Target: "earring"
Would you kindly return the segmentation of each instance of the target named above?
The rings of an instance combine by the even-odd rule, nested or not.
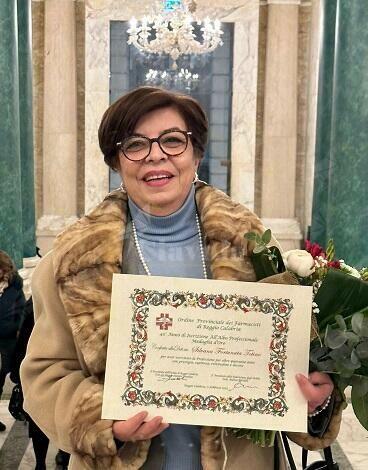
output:
[[[118,189],[123,193],[126,193],[126,189],[122,180],[121,183]]]
[[[194,184],[199,181],[199,177],[197,171],[196,171],[194,175],[194,178],[192,183]]]

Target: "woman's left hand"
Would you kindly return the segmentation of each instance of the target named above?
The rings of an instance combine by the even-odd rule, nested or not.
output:
[[[316,408],[323,405],[331,394],[334,388],[333,382],[328,374],[320,372],[314,372],[309,374],[308,378],[301,374],[296,374],[296,379],[302,392],[304,396],[308,401],[308,413],[310,414],[314,412]]]

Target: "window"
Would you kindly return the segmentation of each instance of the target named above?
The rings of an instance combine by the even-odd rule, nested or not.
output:
[[[169,57],[163,56],[142,54],[133,46],[127,45],[127,36],[128,22],[122,21],[110,21],[110,104],[123,94],[137,86],[146,84],[157,85],[170,90],[178,90],[191,95],[201,103],[208,115],[210,127],[208,148],[200,167],[199,177],[207,182],[228,193],[230,188],[231,124],[232,78],[233,42],[233,23],[222,23],[224,45],[218,48],[212,53],[207,55],[187,56],[179,58],[177,71],[162,77],[162,71],[170,71]],[[186,79],[179,76],[180,69],[186,69],[193,74],[199,74],[199,79],[190,83],[190,79]],[[110,191],[120,185],[120,176],[114,172],[110,170]],[[146,81],[146,76],[150,69],[157,73],[151,72],[150,82]]]

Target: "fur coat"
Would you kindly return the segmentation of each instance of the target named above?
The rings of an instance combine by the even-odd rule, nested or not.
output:
[[[112,420],[100,420],[106,357],[112,275],[121,272],[124,235],[127,218],[127,196],[119,191],[114,191],[95,209],[58,236],[52,253],[40,263],[34,275],[33,288],[36,323],[29,345],[27,356],[22,366],[21,375],[25,398],[25,409],[56,445],[74,454],[71,469],[139,469],[145,462],[150,444],[149,440],[126,444],[117,452],[112,433]],[[234,202],[222,192],[206,185],[197,184],[196,201],[213,278],[226,280],[255,281],[255,274],[248,254],[251,247],[242,235],[249,231],[263,232],[263,228],[259,219],[243,206]],[[221,428],[203,427],[201,433],[201,455],[203,470],[221,470],[225,461],[224,443],[227,451],[227,469],[251,468],[260,470],[269,468],[273,453],[272,449],[258,448],[246,439],[237,439],[229,435],[221,435]],[[333,417],[328,429],[322,438],[315,438],[307,434],[292,434],[291,439],[310,449],[322,448],[330,444],[338,433],[341,417],[341,404],[337,399]]]

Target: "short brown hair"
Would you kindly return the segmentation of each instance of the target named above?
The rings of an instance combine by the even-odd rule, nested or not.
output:
[[[102,118],[98,133],[100,147],[105,161],[112,169],[117,170],[118,166],[117,147],[117,143],[121,141],[132,134],[139,120],[145,115],[150,112],[161,108],[170,107],[175,107],[184,120],[188,128],[192,133],[192,142],[195,154],[197,158],[203,158],[204,153],[207,142],[208,126],[208,122],[207,117],[201,105],[192,97],[153,87],[143,86],[135,89],[122,96],[109,107],[105,112]]]
[[[17,271],[15,264],[7,253],[1,250],[0,251],[0,269],[3,273],[2,272],[2,277],[0,277],[0,281],[7,277],[9,283],[11,282]]]

